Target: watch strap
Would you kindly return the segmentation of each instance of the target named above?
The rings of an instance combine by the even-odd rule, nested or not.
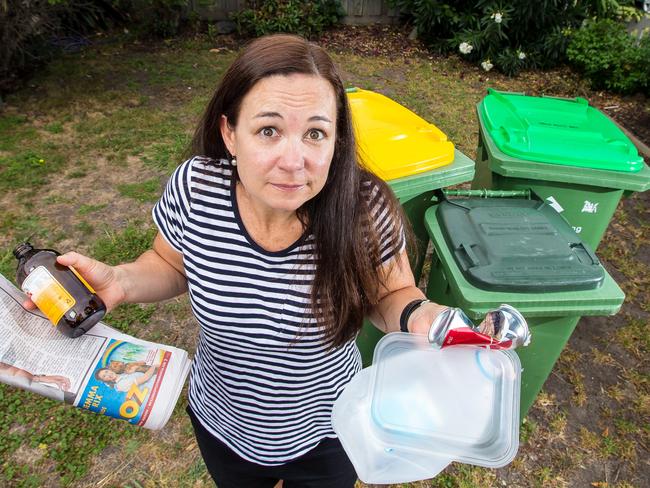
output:
[[[412,313],[420,306],[425,303],[429,303],[430,301],[426,299],[417,299],[408,303],[403,310],[400,317],[400,331],[409,333],[408,326],[408,321]]]

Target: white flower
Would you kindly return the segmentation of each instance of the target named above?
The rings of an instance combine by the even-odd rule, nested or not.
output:
[[[462,42],[459,46],[459,51],[463,54],[469,54],[473,50],[473,46],[470,44],[466,42]]]
[[[501,23],[503,18],[503,14],[500,12],[496,12],[491,15],[491,18],[497,23]]]
[[[489,59],[487,59],[481,63],[481,67],[486,71],[490,71],[493,67],[493,65]]]
[[[523,51],[519,50],[517,53],[518,58],[523,61],[524,60],[526,59],[526,55]]]

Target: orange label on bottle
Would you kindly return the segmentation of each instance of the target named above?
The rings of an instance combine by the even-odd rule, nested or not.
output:
[[[74,267],[70,266],[68,267],[84,285],[94,294],[96,294],[95,290],[94,290],[88,282],[80,275]]]
[[[24,281],[22,285],[23,290],[51,322],[56,326],[63,315],[75,305],[75,300],[44,266],[39,266],[30,273]]]

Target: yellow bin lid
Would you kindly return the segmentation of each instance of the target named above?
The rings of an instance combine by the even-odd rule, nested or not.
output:
[[[383,95],[367,90],[354,88],[347,91],[357,143],[364,166],[384,180],[388,181],[429,171],[452,163],[454,158],[454,146],[442,131],[403,106]]]

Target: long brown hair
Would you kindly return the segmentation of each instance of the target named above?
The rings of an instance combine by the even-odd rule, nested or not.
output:
[[[316,270],[311,296],[311,309],[317,321],[324,329],[332,347],[337,347],[352,339],[361,328],[364,316],[376,301],[374,297],[381,288],[384,277],[381,269],[380,238],[374,224],[367,192],[362,189],[368,182],[378,188],[395,223],[390,241],[399,247],[400,238],[401,209],[388,187],[384,182],[364,169],[359,164],[348,101],[342,81],[332,60],[322,48],[299,37],[288,35],[273,35],[255,39],[243,50],[226,72],[207,107],[192,140],[191,153],[216,159],[229,158],[228,153],[220,132],[219,121],[224,114],[230,125],[236,127],[242,100],[257,82],[269,76],[298,73],[318,76],[328,81],[334,89],[337,102],[337,121],[334,153],[325,187],[317,195],[297,210],[298,217],[314,236],[316,249]]]

